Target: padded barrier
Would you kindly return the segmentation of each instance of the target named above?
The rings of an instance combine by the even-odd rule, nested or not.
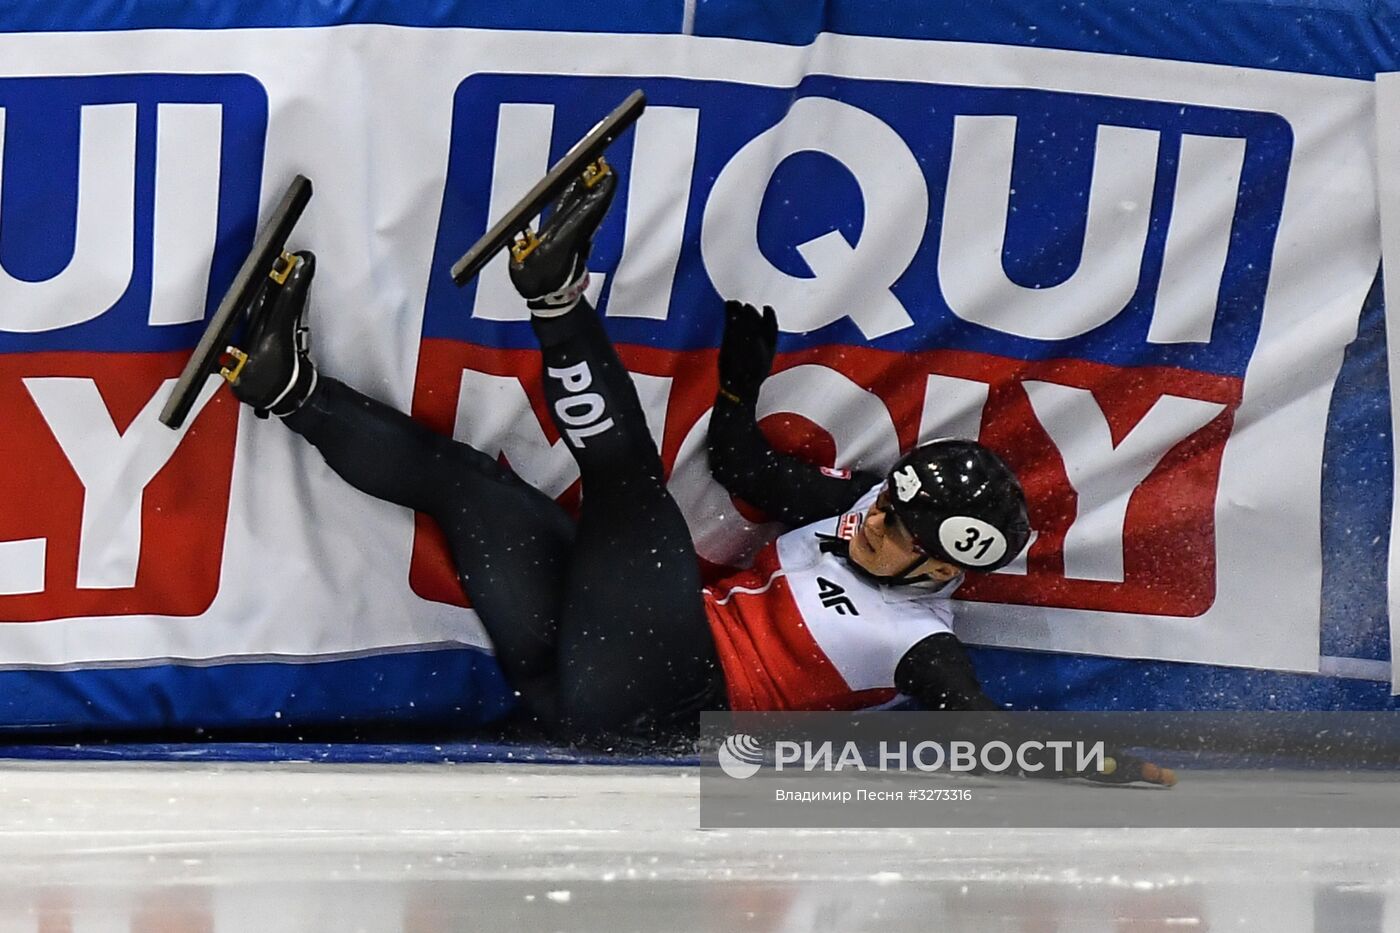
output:
[[[1400,69],[1400,17],[1385,6],[1368,3],[1164,2],[1101,0],[1076,6],[1069,17],[1053,0],[964,0],[938,5],[934,16],[925,4],[746,2],[727,0],[637,4],[631,0],[590,0],[573,4],[525,5],[430,2],[323,2],[292,5],[211,0],[175,5],[58,1],[0,9],[0,33],[112,32],[156,29],[293,28],[386,24],[431,28],[499,29],[504,43],[514,30],[646,34],[680,33],[806,47],[822,32],[1023,47],[1258,68],[1367,81],[1377,72]],[[1300,674],[1201,664],[1127,660],[989,648],[975,651],[979,671],[990,693],[1017,706],[1096,709],[1134,708],[1394,709],[1382,670],[1392,655],[1386,615],[1385,563],[1392,493],[1385,341],[1379,292],[1373,292],[1361,315],[1358,339],[1346,351],[1328,414],[1322,466],[1322,597],[1319,653],[1325,662],[1322,674]],[[490,723],[507,713],[513,701],[489,655],[471,645],[426,645],[372,656],[153,663],[25,664],[0,672],[0,729],[55,732],[179,728],[205,723],[254,728],[303,723]],[[294,746],[304,755],[382,755],[384,760],[513,760],[514,747],[466,744],[435,753],[432,746]],[[4,351],[150,349],[98,346],[60,335],[51,347],[29,334],[8,334]],[[171,755],[264,754],[269,757],[226,760],[280,760],[293,746],[166,747]],[[148,108],[156,93],[144,75],[131,92]],[[530,747],[519,753],[539,762],[568,754]],[[257,96],[241,84],[217,92],[234,101]],[[0,238],[0,257],[9,263],[19,246]],[[18,108],[10,118],[17,136],[28,118]],[[118,82],[99,90],[119,98],[127,90]],[[24,209],[19,195],[5,199],[7,212]],[[22,171],[11,158],[5,175]]]

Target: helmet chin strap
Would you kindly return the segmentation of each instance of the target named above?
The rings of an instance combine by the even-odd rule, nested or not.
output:
[[[891,585],[911,585],[929,582],[937,582],[928,574],[923,574],[916,576],[911,575],[913,570],[927,562],[928,557],[921,555],[916,557],[913,561],[897,573],[885,578]]]
[[[851,569],[859,576],[881,585],[898,586],[926,586],[935,591],[947,584],[949,580],[939,581],[927,574],[912,576],[911,572],[929,559],[925,556],[919,555],[909,564],[895,574],[884,576],[874,574],[850,557],[848,540],[835,536],[818,533],[820,551],[835,554],[843,558]]]

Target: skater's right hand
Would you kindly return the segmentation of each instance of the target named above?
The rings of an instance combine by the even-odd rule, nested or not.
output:
[[[755,402],[761,385],[771,369],[777,345],[777,322],[773,307],[765,306],[761,314],[753,305],[731,300],[725,303],[725,325],[719,355],[719,372],[720,394],[732,401],[751,404]]]
[[[1105,759],[1105,767],[1103,771],[1083,775],[1089,780],[1100,783],[1121,784],[1138,782],[1169,787],[1174,786],[1177,782],[1176,773],[1171,769],[1162,767],[1152,762],[1122,753],[1117,753]]]

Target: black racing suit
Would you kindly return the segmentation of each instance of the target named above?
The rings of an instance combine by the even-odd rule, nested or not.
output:
[[[583,496],[577,523],[559,505],[482,452],[426,429],[405,415],[324,376],[306,402],[283,421],[317,447],[332,469],[361,491],[430,515],[443,530],[459,577],[493,643],[502,669],[529,712],[561,738],[586,741],[660,737],[693,728],[701,709],[724,708],[723,680],[702,602],[698,563],[686,522],[664,485],[663,468],[630,376],[622,366],[594,310],[583,302],[559,318],[531,318],[542,348],[545,393],[553,419],[580,468]]]

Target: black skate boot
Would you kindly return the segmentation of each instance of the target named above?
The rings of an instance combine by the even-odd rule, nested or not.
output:
[[[221,370],[239,400],[253,407],[258,418],[266,418],[270,414],[285,416],[297,410],[314,389],[318,373],[309,357],[309,329],[305,323],[306,305],[310,284],[315,272],[315,256],[307,250],[290,255],[284,254],[273,273],[261,284],[246,312],[246,332],[240,341],[242,348],[229,347],[230,364]]]
[[[617,176],[601,157],[562,192],[537,235],[527,231],[511,247],[510,277],[517,291],[526,301],[531,311],[542,316],[560,315],[571,309],[582,297],[589,280],[587,264],[595,232],[605,216],[615,193]]]

